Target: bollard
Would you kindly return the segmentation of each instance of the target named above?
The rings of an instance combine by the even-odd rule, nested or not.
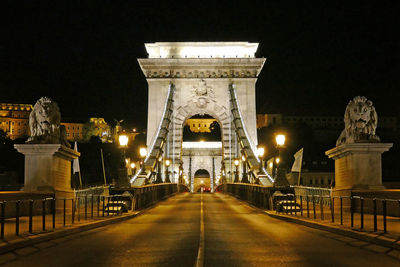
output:
[[[387,221],[386,214],[387,216],[386,204],[386,200],[384,200],[386,199],[382,200],[383,212],[383,221],[384,233],[388,232],[387,231]]]
[[[312,197],[313,207],[314,219],[316,219],[316,212],[315,199],[313,194]]]
[[[102,196],[103,201],[102,202],[102,217],[106,216],[105,215],[104,213],[105,211],[105,196]]]
[[[33,200],[29,200],[29,233],[32,233],[33,223],[32,217],[33,215],[33,206],[34,202]]]
[[[301,215],[303,218],[303,198],[301,194],[300,196],[300,209]]]
[[[42,228],[44,232],[46,228],[46,221],[45,223],[46,215],[46,201],[44,198],[42,201]]]
[[[95,196],[91,195],[91,219],[93,219],[93,215],[94,201],[94,197]]]
[[[331,197],[330,199],[331,203],[330,201],[331,211],[331,222],[334,223],[334,197]]]
[[[20,202],[18,199],[16,202],[16,224],[15,228],[17,237],[19,234],[19,219],[20,213],[19,215],[20,211],[19,213],[20,206]]]
[[[374,222],[374,232],[377,232],[377,201],[374,197],[373,202],[373,212],[374,220],[373,218]]]
[[[63,202],[63,225],[65,228],[66,222],[66,199],[64,199]]]
[[[85,220],[87,220],[87,196],[86,194],[84,198],[85,210]]]
[[[360,229],[363,229],[364,227],[364,200],[361,196],[360,201],[360,218],[361,216],[360,221],[361,219],[360,225]]]
[[[5,210],[6,202],[2,201],[0,204],[1,208],[1,224],[0,235],[1,239],[4,239],[4,232],[5,216]]]
[[[297,197],[295,194],[294,199],[294,208],[295,216],[297,216]]]
[[[310,218],[309,205],[309,197],[307,194],[306,198],[307,206],[307,218]]]
[[[323,207],[323,197],[324,196],[320,195],[320,206],[321,218],[322,222],[324,220]]]
[[[351,227],[354,227],[354,200],[353,196],[350,196],[350,204],[351,220]]]
[[[54,197],[52,200],[52,224],[54,230],[55,228],[56,212],[56,200]]]

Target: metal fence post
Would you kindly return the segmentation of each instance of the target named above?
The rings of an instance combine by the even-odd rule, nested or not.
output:
[[[334,204],[335,200],[334,202],[334,197],[331,197],[330,199],[331,203],[330,201],[331,211],[331,220],[333,224],[334,222],[334,218],[335,220],[334,215],[334,207],[335,209]]]
[[[97,202],[97,216],[100,217],[100,195],[98,195]]]
[[[353,196],[350,196],[350,203],[351,207],[350,205],[351,219],[351,227],[354,227],[354,200]]]
[[[87,196],[86,194],[84,198],[85,208],[85,220],[87,220]]]
[[[309,197],[307,194],[306,198],[307,206],[307,218],[310,218],[309,205]]]
[[[313,194],[312,197],[313,207],[314,219],[316,219],[316,213],[315,198]]]
[[[343,199],[341,195],[340,198],[340,225],[343,225]]]
[[[78,217],[78,222],[80,222],[80,197],[77,197],[77,201],[78,211],[77,213]]]
[[[374,222],[374,232],[377,232],[377,201],[375,197],[373,200],[373,212],[374,220],[373,218]]]
[[[3,201],[0,203],[1,207],[1,229],[0,231],[1,239],[4,239],[4,232],[5,216],[5,212],[6,202]]]
[[[63,202],[63,224],[65,228],[66,222],[66,199],[64,199]]]
[[[105,215],[104,213],[105,211],[105,196],[102,196],[102,201],[103,199],[102,204],[102,217],[106,216]]]
[[[75,218],[75,202],[73,197],[71,200],[72,204],[71,202],[72,207],[71,205],[72,209],[71,212],[72,212],[71,216],[71,220],[72,224],[74,224]]]
[[[360,215],[361,219],[360,217],[361,223],[360,221],[361,226],[360,224],[360,229],[363,229],[364,227],[364,200],[361,196],[360,201]]]
[[[91,219],[93,219],[93,215],[94,201],[94,197],[92,193],[91,198]]]
[[[300,209],[301,215],[303,218],[303,198],[301,194],[300,196]]]
[[[323,197],[324,196],[320,195],[320,208],[321,216],[321,220],[324,220],[323,207]]]
[[[386,203],[386,199],[384,199],[383,201],[382,199],[383,211],[383,221],[384,233],[388,232],[387,231],[387,220],[386,216],[387,214]]]
[[[33,227],[32,223],[33,223],[32,217],[33,215],[33,206],[34,202],[33,200],[29,200],[29,233],[32,233],[32,229]]]
[[[20,213],[19,208],[20,210],[20,202],[18,199],[16,202],[16,222],[15,229],[17,237],[19,234],[19,218],[20,214],[18,213]]]
[[[46,199],[43,199],[42,202],[42,228],[44,232],[46,228],[46,221],[45,223],[46,217]]]
[[[53,229],[55,229],[56,213],[56,200],[54,197],[52,200],[52,225]]]

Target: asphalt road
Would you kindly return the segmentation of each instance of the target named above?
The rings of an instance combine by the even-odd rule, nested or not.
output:
[[[218,193],[214,194],[193,194],[185,193],[173,197],[159,204],[142,215],[127,221],[44,243],[16,251],[18,258],[8,263],[4,266],[53,266],[57,267],[68,266],[191,266],[199,265],[212,266],[388,266],[399,266],[399,261],[386,255],[369,250],[379,251],[380,248],[360,241],[272,218],[261,212],[232,197]]]

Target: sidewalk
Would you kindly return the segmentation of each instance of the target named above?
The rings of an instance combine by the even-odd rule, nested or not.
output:
[[[358,239],[370,243],[372,243],[397,250],[396,253],[400,256],[400,223],[399,218],[388,218],[388,222],[390,220],[391,231],[385,233],[381,230],[373,233],[373,215],[364,216],[364,229],[360,229],[360,225],[359,214],[355,214],[354,221],[354,227],[350,228],[350,214],[344,214],[343,219],[343,225],[340,224],[340,217],[339,221],[335,214],[335,222],[332,223],[330,213],[324,213],[324,220],[321,220],[320,213],[316,212],[317,219],[313,219],[313,212],[310,213],[310,218],[308,218],[305,210],[302,217],[298,211],[296,216],[293,211],[292,215],[288,214],[278,213],[274,211],[264,211],[265,213],[272,217],[318,229],[345,236]],[[379,218],[378,220],[378,230],[379,228]],[[383,229],[381,225],[380,229]]]
[[[132,218],[145,211],[145,210],[130,212],[119,215],[110,215],[102,217],[102,213],[100,210],[100,217],[95,209],[92,220],[90,211],[89,209],[86,220],[84,211],[80,212],[80,221],[75,213],[75,220],[72,225],[72,213],[66,214],[66,223],[64,227],[64,218],[63,213],[56,213],[55,228],[53,228],[53,219],[51,214],[47,214],[45,220],[45,230],[43,230],[43,225],[42,216],[33,216],[32,221],[32,233],[29,233],[29,217],[20,217],[19,230],[20,235],[16,236],[16,218],[7,219],[5,220],[4,231],[4,239],[0,241],[0,255],[21,248],[50,240],[52,239],[59,238],[72,234],[92,229]]]

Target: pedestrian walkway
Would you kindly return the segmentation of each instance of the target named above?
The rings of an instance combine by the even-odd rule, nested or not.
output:
[[[32,230],[29,229],[29,217],[25,216],[19,217],[19,224],[17,218],[9,218],[4,220],[4,237],[0,242],[0,246],[3,246],[31,236],[52,232],[62,229],[74,228],[95,222],[106,220],[117,217],[118,215],[111,213],[104,212],[100,209],[94,206],[93,213],[91,208],[88,209],[86,213],[84,209],[79,212],[75,212],[74,219],[71,212],[65,214],[65,218],[63,212],[57,212],[53,223],[53,214],[46,214],[43,221],[43,216],[32,216]],[[127,214],[136,214],[131,212]]]

